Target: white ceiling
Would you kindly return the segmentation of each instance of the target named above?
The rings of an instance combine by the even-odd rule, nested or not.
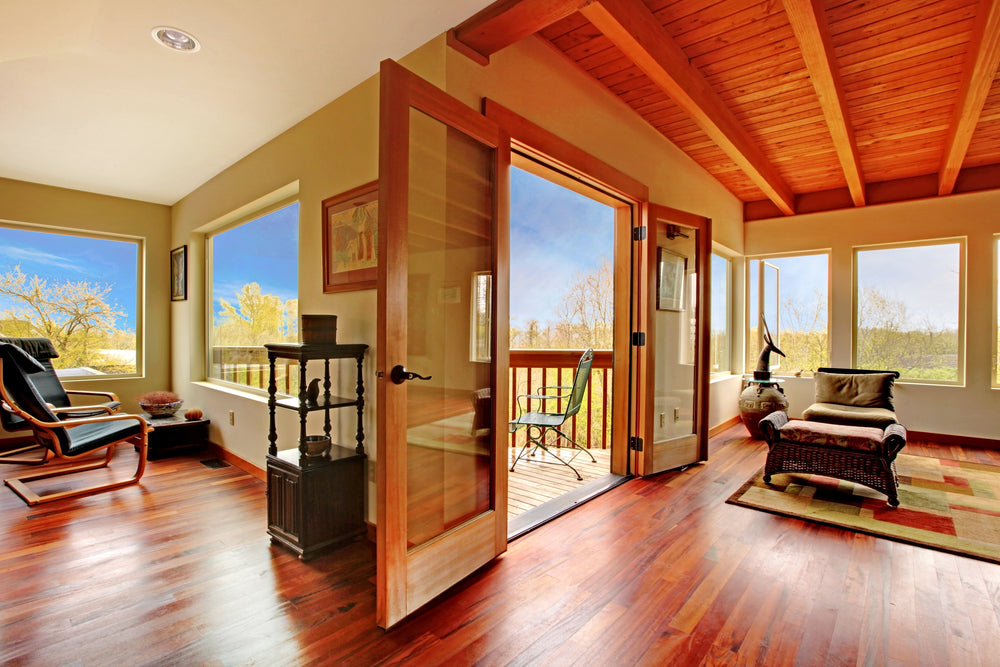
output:
[[[489,0],[0,0],[0,177],[4,177],[171,205],[213,176],[378,71],[381,59],[399,58],[490,4]],[[203,45],[198,53],[177,53],[154,42],[150,31],[159,25],[180,28],[194,35]]]

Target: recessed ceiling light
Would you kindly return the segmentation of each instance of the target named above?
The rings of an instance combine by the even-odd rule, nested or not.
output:
[[[152,36],[157,42],[171,49],[188,53],[193,53],[198,51],[201,47],[197,39],[192,35],[182,30],[171,27],[162,26],[152,29]]]

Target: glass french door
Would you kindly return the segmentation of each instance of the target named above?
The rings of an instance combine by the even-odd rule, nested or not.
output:
[[[639,475],[649,475],[705,460],[708,456],[708,386],[711,230],[708,218],[649,203],[646,209],[647,234],[637,254],[637,285],[635,305],[641,330],[645,332],[644,345],[635,347],[638,384],[635,416],[636,430],[642,442],[641,448],[635,447],[633,468]]]
[[[506,447],[508,279],[507,186],[510,159],[509,138],[491,121],[394,63],[386,60],[381,66],[377,403],[377,623],[389,628],[506,549]]]

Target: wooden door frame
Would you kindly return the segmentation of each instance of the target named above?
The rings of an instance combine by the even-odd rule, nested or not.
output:
[[[655,303],[656,288],[657,234],[660,225],[674,224],[696,230],[696,268],[698,279],[698,304],[696,308],[694,426],[698,441],[699,461],[708,460],[709,395],[710,375],[707,371],[710,360],[710,354],[711,236],[711,219],[667,206],[647,202],[642,208],[642,223],[647,229],[643,252],[639,253],[634,269],[636,273],[635,280],[639,288],[633,296],[635,311],[638,315],[639,331],[645,332],[647,345],[635,349],[637,358],[636,363],[635,394],[639,397],[633,417],[636,431],[647,445],[643,451],[634,451],[633,470],[638,475],[654,474],[661,471],[651,469],[651,453],[653,440],[653,419],[655,388],[653,372],[656,358]]]
[[[511,136],[512,149],[534,159],[573,179],[620,201],[615,207],[614,282],[614,350],[612,366],[614,381],[612,405],[612,440],[611,473],[623,475],[629,473],[628,440],[633,429],[630,425],[630,365],[632,321],[632,273],[633,255],[632,228],[638,224],[641,206],[648,198],[648,187],[644,184],[531,121],[488,98],[483,98],[483,114],[497,123]]]
[[[406,384],[394,385],[388,379],[391,366],[406,362],[407,318],[386,319],[383,313],[405,311],[407,244],[405,235],[379,233],[377,311],[380,315],[376,356],[377,414],[377,444],[376,483],[378,488],[376,566],[376,621],[387,629],[480,566],[507,549],[506,502],[507,457],[499,449],[507,446],[506,430],[493,429],[491,440],[493,466],[491,471],[492,509],[410,551],[406,544],[407,527]],[[496,151],[495,172],[493,269],[499,286],[509,283],[509,264],[505,256],[509,245],[508,190],[510,140],[498,125],[391,60],[385,60],[380,67],[379,202],[381,230],[384,220],[407,220],[409,212],[408,183],[408,151],[391,150],[401,142],[409,146],[409,110],[414,107],[450,127],[454,118],[463,119],[460,131]],[[498,324],[510,320],[505,288],[494,287],[500,298],[494,299],[492,353],[493,425],[507,423],[508,382],[505,372],[509,365],[507,336],[498,334]],[[422,572],[424,576],[408,578],[410,568]],[[461,540],[462,549],[455,549],[455,539]],[[404,268],[389,274],[389,267]],[[400,483],[388,485],[390,478]]]

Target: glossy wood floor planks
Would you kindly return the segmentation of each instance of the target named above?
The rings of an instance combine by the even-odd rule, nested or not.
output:
[[[992,664],[1000,653],[1000,566],[725,504],[725,499],[764,463],[765,447],[736,426],[714,437],[709,463],[626,483],[510,544],[510,551],[388,634],[375,627],[374,546],[359,540],[306,563],[267,541],[264,485],[234,467],[208,468],[195,455],[151,462],[140,486],[30,509],[7,489],[0,489],[0,663],[26,665],[83,664],[420,664],[548,665],[713,664],[725,665]],[[1000,452],[913,442],[906,452],[1000,464]],[[122,447],[116,456],[127,458],[134,453]]]

